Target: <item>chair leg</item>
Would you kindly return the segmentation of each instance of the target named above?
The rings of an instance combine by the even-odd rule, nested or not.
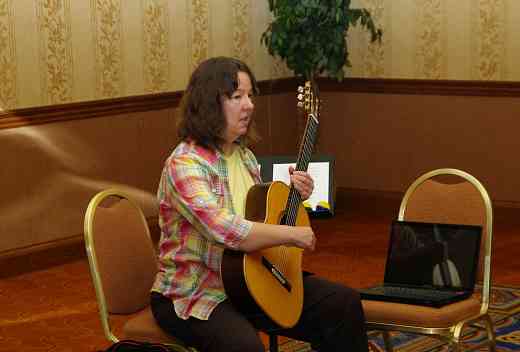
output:
[[[385,330],[386,331],[382,331],[382,334],[386,351],[389,352],[393,352],[393,348],[392,343],[391,341],[389,332]]]
[[[489,351],[494,352],[496,348],[496,336],[494,328],[494,324],[489,314],[486,314],[483,318],[486,330],[487,330],[487,334],[489,347]]]
[[[487,339],[476,345],[471,348],[471,350],[476,350],[481,351],[484,346],[488,347],[489,351],[493,352],[496,351],[496,335],[493,322],[490,315],[487,314],[475,320],[475,321],[471,326],[477,329],[486,329],[486,335]],[[480,321],[484,326],[475,323]]]
[[[460,350],[459,345],[459,343],[451,342],[448,345],[448,351],[451,352],[458,352]]]
[[[451,351],[456,351],[454,352],[461,350],[461,346],[462,334],[464,328],[466,324],[463,322],[457,324],[455,328],[452,332],[448,337],[448,350]]]
[[[278,352],[278,336],[275,334],[269,334],[269,352]]]

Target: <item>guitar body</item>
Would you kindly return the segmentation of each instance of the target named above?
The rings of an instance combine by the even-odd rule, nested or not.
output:
[[[262,311],[281,327],[289,328],[295,325],[300,317],[303,305],[302,249],[295,247],[279,246],[248,253],[225,250],[221,269],[221,273],[226,293],[236,307],[246,314],[253,314]],[[283,223],[290,188],[282,182],[276,181],[270,184],[254,185],[248,193],[246,203],[246,218],[270,224],[279,224]],[[297,211],[295,226],[310,226],[309,216],[301,203]]]

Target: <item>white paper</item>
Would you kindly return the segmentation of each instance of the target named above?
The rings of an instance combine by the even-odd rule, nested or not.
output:
[[[309,199],[306,202],[314,211],[319,202],[324,202],[330,205],[329,202],[329,162],[310,162],[307,171],[314,181],[314,189]],[[283,163],[279,164],[273,164],[273,174],[272,181],[281,181],[290,186],[289,167],[290,166],[296,167],[296,163]]]

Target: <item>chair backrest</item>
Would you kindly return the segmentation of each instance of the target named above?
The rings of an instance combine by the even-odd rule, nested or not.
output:
[[[490,198],[485,188],[475,177],[461,170],[445,168],[431,171],[422,175],[411,184],[405,193],[400,206],[398,219],[400,220],[479,225],[483,227],[477,282],[481,283],[483,287],[482,296],[483,303],[489,304],[489,295],[491,275],[492,219],[492,206]]]
[[[108,319],[107,313],[128,314],[136,312],[146,307],[149,303],[149,292],[157,271],[157,264],[154,245],[151,239],[147,221],[140,207],[119,190],[111,189],[99,193],[92,198],[88,206],[85,217],[84,226],[85,243],[91,272],[102,317],[102,321]]]

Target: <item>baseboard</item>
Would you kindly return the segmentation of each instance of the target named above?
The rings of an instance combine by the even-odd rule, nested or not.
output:
[[[72,262],[85,257],[85,248],[82,234],[69,237],[68,238],[11,250],[0,253],[0,278],[10,277],[37,270]]]
[[[520,202],[516,201],[498,200],[492,200],[493,207],[496,208],[514,208],[512,209],[520,208]]]

